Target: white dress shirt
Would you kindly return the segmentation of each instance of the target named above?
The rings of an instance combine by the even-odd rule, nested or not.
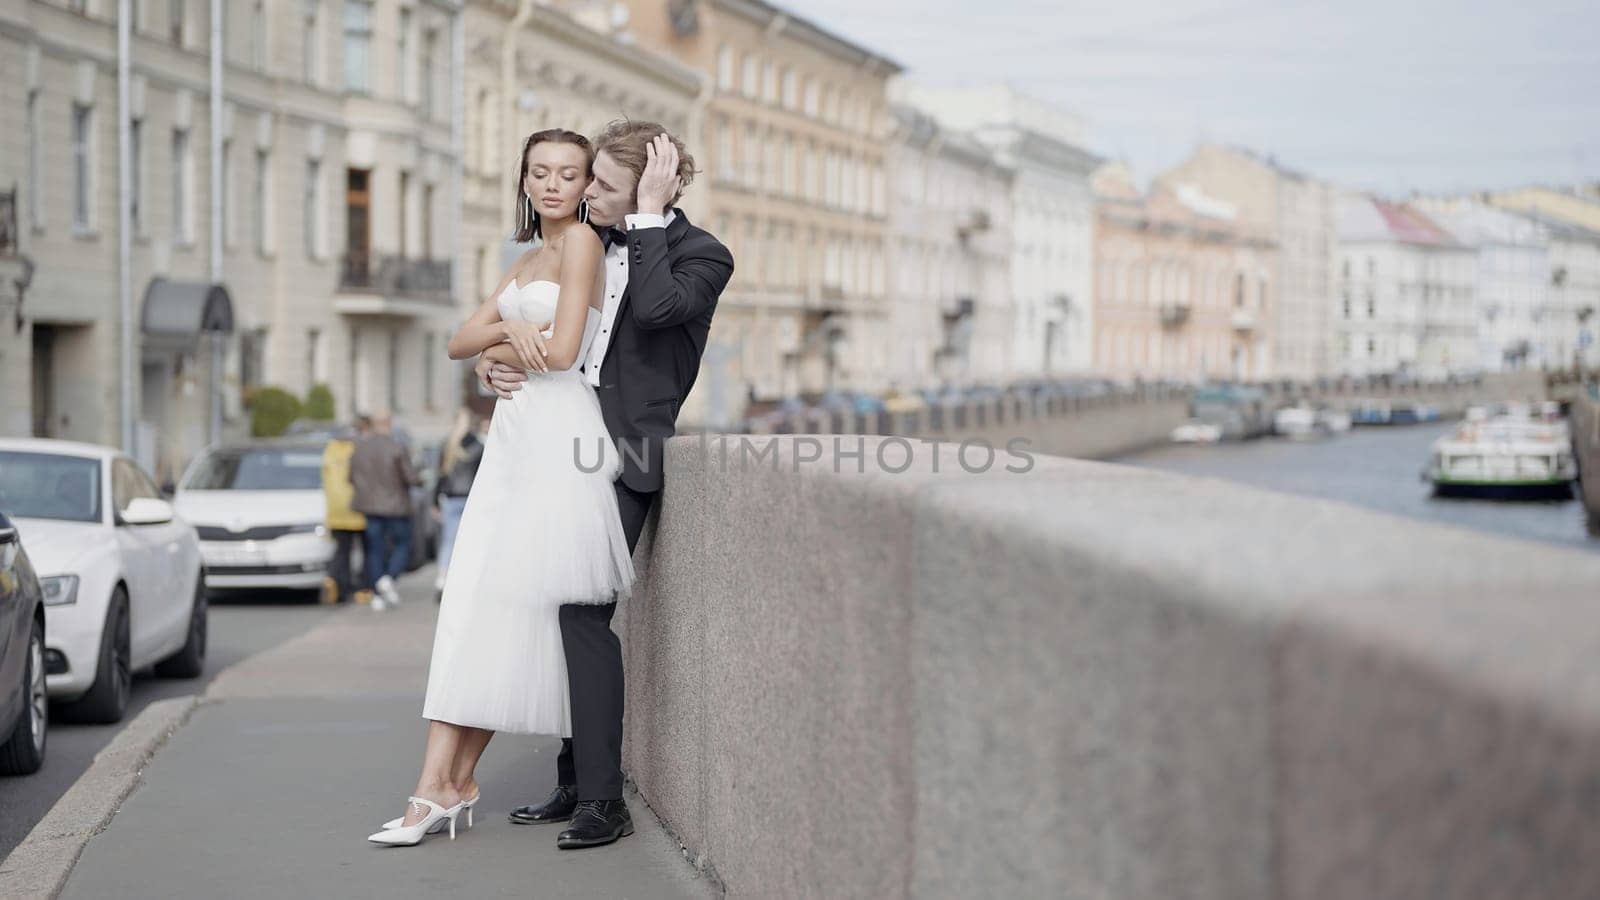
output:
[[[583,374],[591,386],[599,388],[601,369],[622,296],[627,289],[629,273],[626,241],[617,241],[612,244],[605,254],[605,293],[600,328],[592,341],[583,368]],[[664,228],[676,218],[675,210],[669,208],[664,215],[644,214],[633,214],[625,217],[626,230],[631,231],[646,228]]]

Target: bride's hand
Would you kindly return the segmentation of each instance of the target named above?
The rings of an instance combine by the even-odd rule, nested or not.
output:
[[[544,373],[548,370],[545,338],[536,324],[520,320],[507,320],[503,322],[507,341],[518,356],[524,367]]]

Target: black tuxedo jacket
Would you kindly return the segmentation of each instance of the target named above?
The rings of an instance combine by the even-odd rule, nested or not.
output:
[[[667,227],[630,230],[627,234],[628,284],[619,304],[601,366],[597,394],[605,423],[623,459],[620,480],[634,491],[652,492],[661,490],[664,442],[674,434],[677,415],[697,376],[718,298],[732,276],[734,265],[730,251],[708,232],[693,226],[680,209]]]

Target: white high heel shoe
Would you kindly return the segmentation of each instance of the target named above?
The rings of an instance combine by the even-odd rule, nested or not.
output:
[[[481,792],[477,795],[462,802],[467,818],[467,829],[473,828],[473,808],[481,798]],[[404,817],[398,817],[387,822],[381,827],[386,830],[399,828],[403,825]],[[439,820],[434,826],[430,833],[435,833],[443,829],[447,823],[443,820]]]
[[[451,840],[455,838],[457,816],[465,806],[464,802],[448,808],[421,797],[412,796],[407,799],[418,812],[426,807],[428,812],[420,821],[410,827],[397,827],[384,830],[369,836],[368,841],[387,845],[409,846],[418,844],[425,835],[433,832],[441,822],[448,821]]]

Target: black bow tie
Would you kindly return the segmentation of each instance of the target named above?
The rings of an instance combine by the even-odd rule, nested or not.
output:
[[[608,251],[614,244],[626,242],[626,233],[621,229],[614,227],[608,227],[601,230],[601,236],[603,247]]]

